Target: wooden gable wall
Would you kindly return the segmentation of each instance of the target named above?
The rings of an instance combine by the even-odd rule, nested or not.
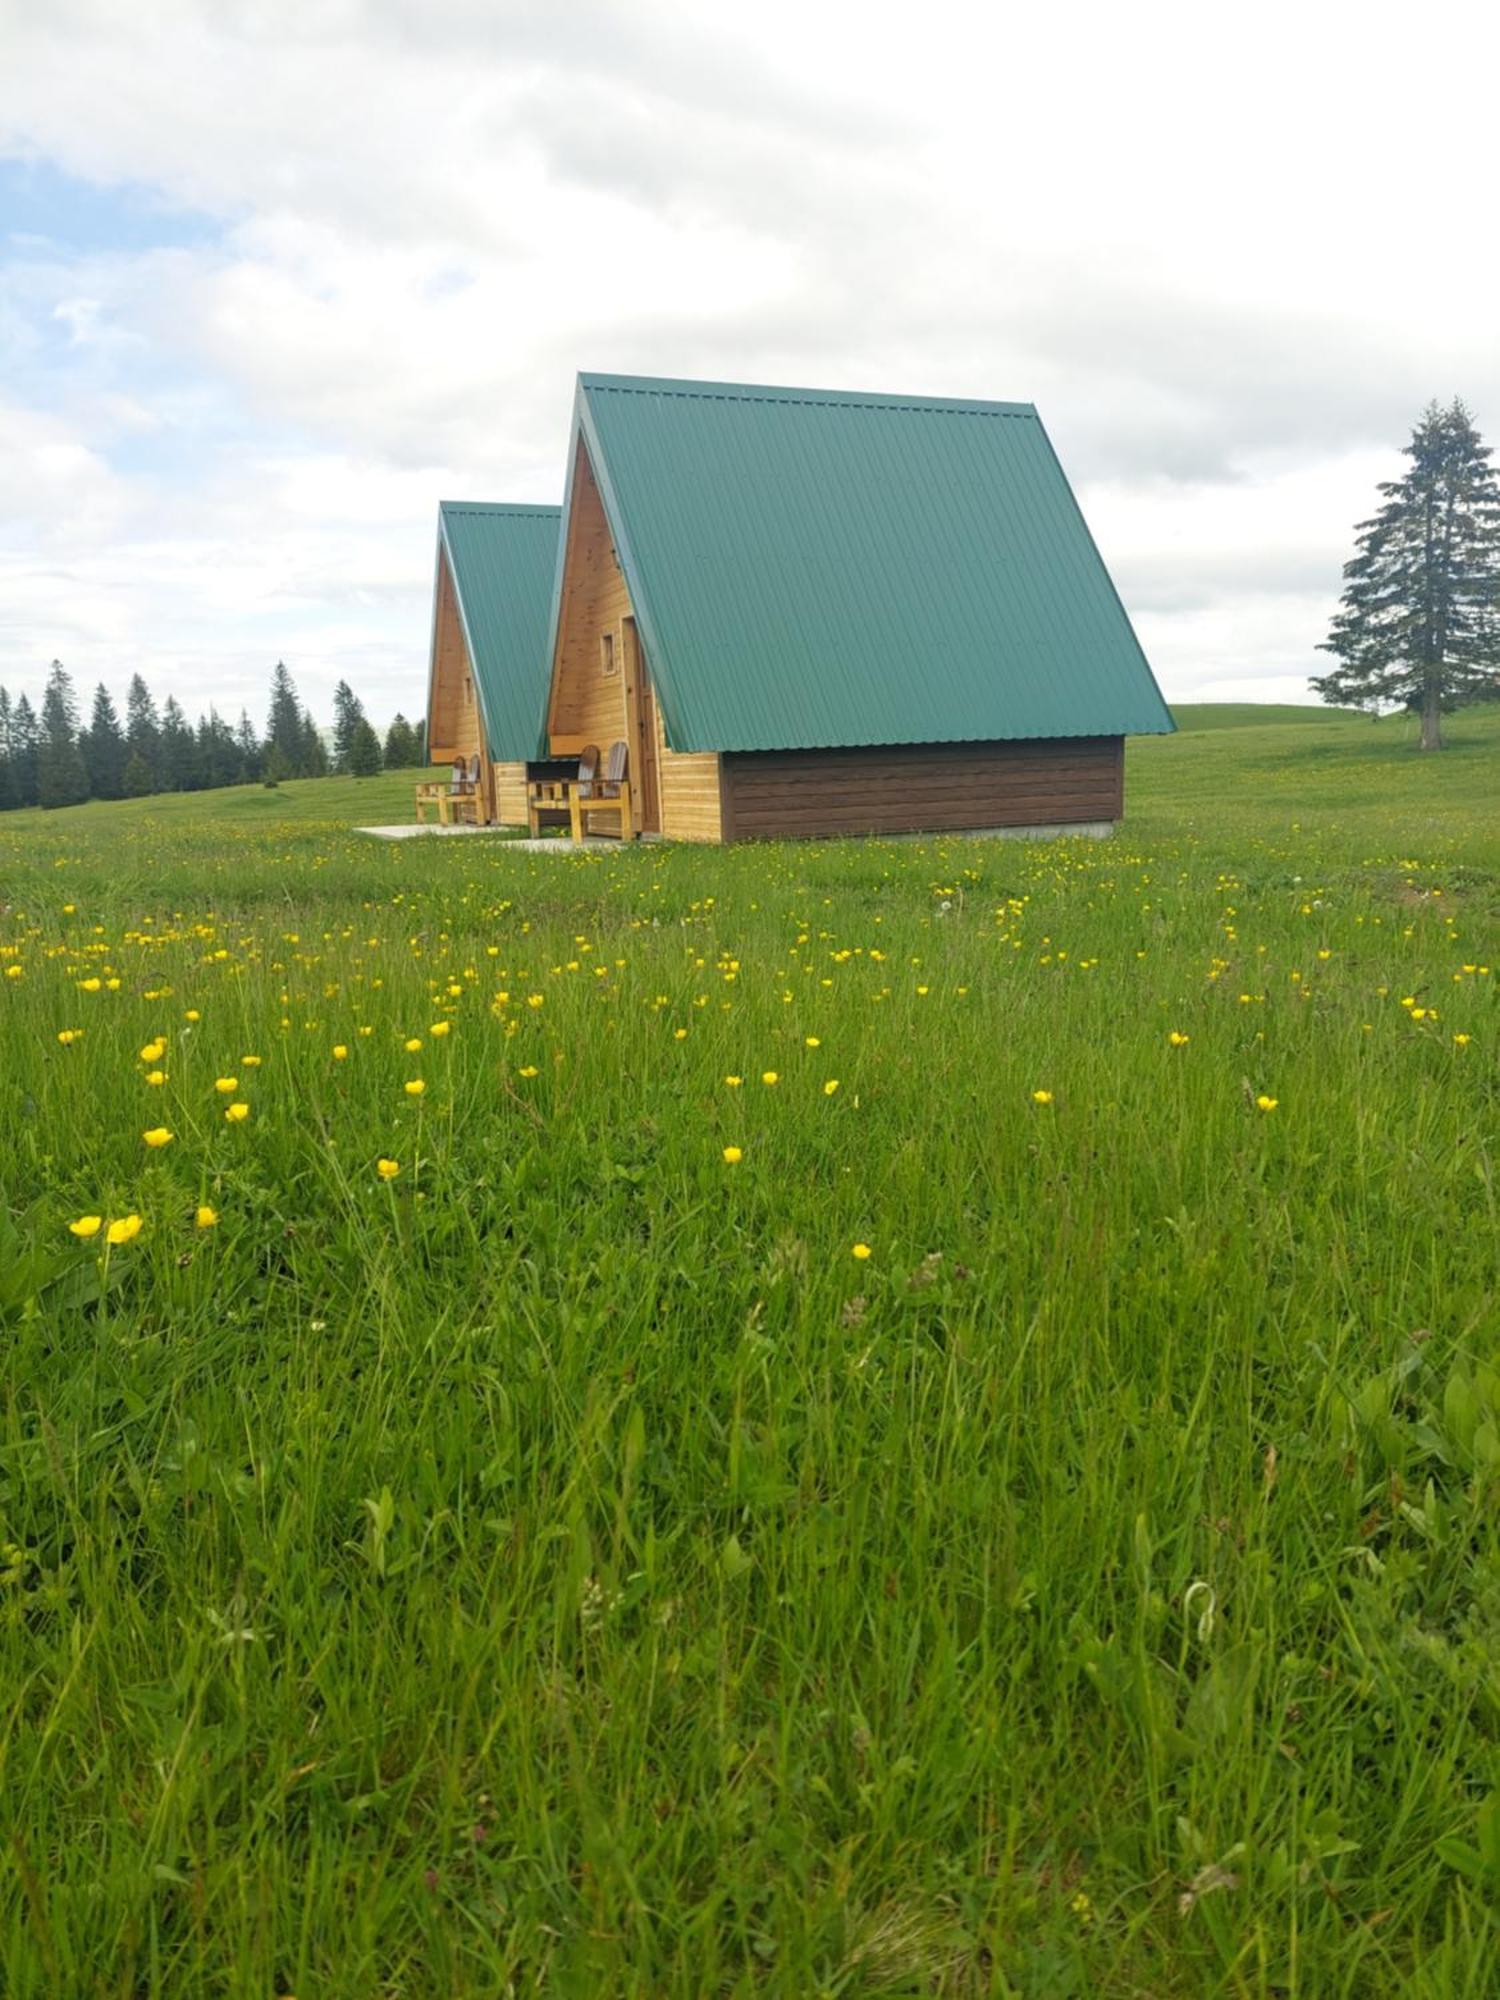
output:
[[[574,756],[591,744],[604,755],[616,739],[632,743],[634,718],[627,697],[633,608],[585,446],[579,439],[568,522],[557,643],[549,712],[549,742],[553,756]],[[665,837],[713,842],[721,839],[720,758],[716,752],[677,753],[667,749],[659,702],[653,702],[659,797],[658,829]],[[643,825],[637,755],[631,755],[630,772],[638,829]],[[606,672],[605,635],[612,641],[613,672]]]
[[[446,551],[439,554],[430,688],[428,756],[433,763],[444,762],[482,750],[480,720],[470,664]]]
[[[430,677],[428,762],[436,765],[478,753],[482,759],[481,814],[486,822],[526,825],[526,766],[524,762],[489,763],[472,670],[446,550],[439,557]]]

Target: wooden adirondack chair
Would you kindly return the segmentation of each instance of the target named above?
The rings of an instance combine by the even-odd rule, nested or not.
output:
[[[592,782],[597,772],[599,753],[597,747],[590,745],[580,753],[576,775],[570,779],[555,777],[529,781],[527,788],[528,831],[534,837],[540,834],[544,818],[550,823],[559,824],[565,819],[571,828],[572,818],[572,794],[580,782]]]
[[[614,817],[621,839],[635,838],[635,830],[627,771],[628,759],[627,744],[623,741],[617,741],[610,746],[603,778],[584,780],[582,774],[571,795],[572,831],[574,840],[582,840],[587,833],[591,816],[598,815]]]
[[[479,794],[480,758],[477,752],[467,760],[461,757],[455,760],[450,786],[439,802],[439,817],[442,824],[479,824]]]

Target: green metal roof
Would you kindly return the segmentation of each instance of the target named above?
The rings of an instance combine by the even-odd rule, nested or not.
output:
[[[579,377],[574,433],[585,440],[647,651],[670,747],[680,750],[740,750],[1170,732],[1171,718],[1034,406],[585,374]]]
[[[443,501],[439,511],[440,555],[446,553],[475,681],[478,703],[492,759],[531,761],[546,756],[545,721],[549,682],[548,625],[562,511],[557,506]]]

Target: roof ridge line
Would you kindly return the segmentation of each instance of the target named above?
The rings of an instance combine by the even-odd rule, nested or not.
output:
[[[1005,403],[975,398],[905,395],[882,396],[879,392],[783,389],[772,385],[690,384],[667,378],[630,379],[580,373],[579,382],[586,391],[670,397],[687,400],[758,403],[940,415],[966,415],[1040,421],[1034,403]]]

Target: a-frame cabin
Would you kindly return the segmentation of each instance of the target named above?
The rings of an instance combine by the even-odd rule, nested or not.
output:
[[[588,375],[578,378],[551,624],[547,744],[554,758],[625,741],[636,832],[707,841],[839,833],[976,830],[1107,832],[1123,811],[1123,737],[1171,730],[1171,717],[1033,406]]]
[[[427,711],[428,756],[434,764],[480,756],[479,817],[482,824],[525,825],[527,776],[554,775],[545,740],[545,713],[549,683],[548,636],[561,510],[556,506],[445,502],[440,505]]]

